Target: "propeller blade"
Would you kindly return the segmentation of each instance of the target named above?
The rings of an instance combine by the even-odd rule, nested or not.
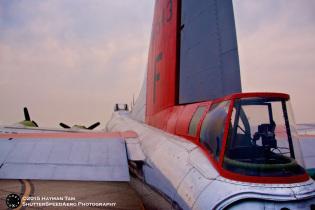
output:
[[[86,129],[92,130],[100,125],[100,122],[97,122],[93,124]]]
[[[31,122],[37,127],[39,127],[37,123],[34,121]]]
[[[26,121],[31,121],[29,113],[27,107],[24,107],[24,116]]]
[[[66,129],[72,128],[71,127],[61,122],[62,123],[59,123],[60,126]]]

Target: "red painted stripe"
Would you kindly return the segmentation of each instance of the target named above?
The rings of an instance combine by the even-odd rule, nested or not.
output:
[[[167,108],[172,107],[176,104],[177,85],[178,48],[177,43],[178,45],[179,22],[178,18],[179,0],[167,1],[156,1],[153,22],[149,52],[148,58],[147,75],[146,112],[146,122],[151,123],[150,116],[154,115]],[[151,125],[155,125],[157,122],[160,126],[164,120],[156,122]],[[160,117],[163,119],[164,115]]]

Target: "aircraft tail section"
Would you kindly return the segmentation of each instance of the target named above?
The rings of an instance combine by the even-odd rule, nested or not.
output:
[[[147,71],[143,85],[138,98],[132,110],[132,117],[137,120],[143,122],[149,117],[146,116],[151,116],[168,107],[176,105],[178,92],[178,71],[177,73],[178,65],[178,57],[179,49],[178,47],[179,37],[178,33],[180,25],[179,24],[179,0],[156,0],[155,3],[154,16],[153,20],[150,45],[148,58]]]
[[[179,76],[179,98],[178,100],[180,104],[190,103],[211,100],[225,96],[234,93],[241,92],[241,85],[239,64],[235,26],[232,0],[206,0],[198,1],[198,5],[195,0],[183,0],[181,10],[180,55]]]
[[[232,93],[241,92],[241,85],[239,64],[234,17],[232,0],[202,0],[197,2],[193,0],[156,0],[149,53],[146,79],[143,88],[132,113],[136,119],[150,123],[150,118],[164,109],[177,105],[212,100]]]
[[[146,116],[150,116],[168,107],[176,105],[177,87],[177,71],[178,49],[178,37],[179,19],[178,17],[179,1],[175,0],[157,0],[155,3],[155,8],[154,15],[148,61],[147,72],[147,82],[146,89],[147,87],[146,100]]]

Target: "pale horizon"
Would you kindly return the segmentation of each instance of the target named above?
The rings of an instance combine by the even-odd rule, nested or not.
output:
[[[96,0],[60,1],[47,1],[24,0],[20,1],[0,1],[0,94],[2,98],[0,113],[0,124],[8,124],[23,121],[23,106],[28,107],[32,120],[45,127],[58,127],[59,121],[69,125],[78,124],[89,125],[100,120],[102,129],[110,117],[115,103],[131,103],[133,96],[139,92],[146,69],[148,51],[153,14],[154,1],[142,0],[108,1]],[[290,94],[297,123],[315,123],[315,114],[313,110],[315,102],[312,92],[315,88],[315,30],[315,2],[311,0],[293,1],[282,0],[274,1],[233,0],[237,34],[243,92],[261,91],[284,92]]]

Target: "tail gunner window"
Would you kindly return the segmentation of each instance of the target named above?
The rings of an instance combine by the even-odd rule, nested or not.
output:
[[[201,106],[199,107],[198,107],[193,116],[190,123],[189,128],[188,134],[191,136],[196,136],[197,132],[198,125],[200,121],[200,120],[204,113],[207,107],[205,106]]]
[[[215,158],[218,159],[220,151],[221,151],[224,131],[226,119],[228,112],[230,102],[228,101],[223,101],[223,102],[215,104],[212,105],[210,110],[207,114],[202,124],[200,135],[200,143],[204,145]]]
[[[304,169],[296,162],[295,157],[300,155],[299,148],[295,148],[297,144],[295,138],[291,133],[291,129],[288,111],[286,105],[287,102],[283,99],[267,98],[248,98],[246,99],[237,99],[234,104],[225,154],[223,165],[224,168],[240,174],[252,176],[292,176],[304,173]]]

